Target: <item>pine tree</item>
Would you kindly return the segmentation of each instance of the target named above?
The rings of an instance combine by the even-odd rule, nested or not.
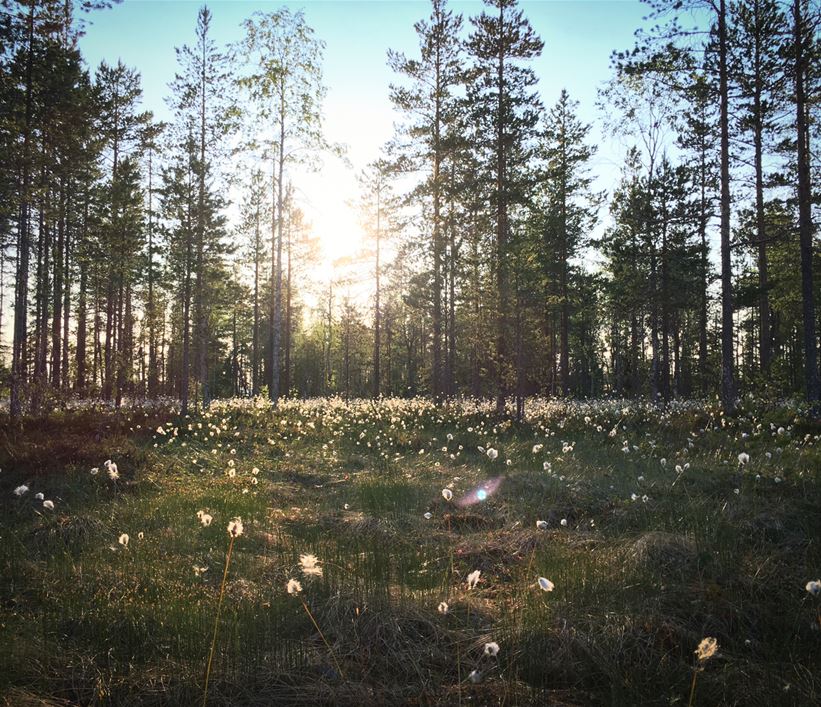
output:
[[[593,180],[589,173],[589,163],[597,149],[585,143],[592,127],[581,122],[575,115],[578,105],[564,89],[557,102],[546,118],[546,127],[539,155],[544,164],[538,216],[542,226],[541,248],[539,254],[546,286],[554,277],[557,281],[560,322],[559,380],[563,395],[570,393],[569,367],[569,352],[572,278],[571,263],[587,245],[596,222],[602,195],[593,193],[591,187]]]
[[[210,400],[208,381],[209,304],[207,300],[206,270],[209,245],[215,241],[214,234],[206,233],[206,223],[213,218],[206,207],[210,183],[217,172],[215,163],[225,150],[225,140],[233,128],[234,109],[231,99],[227,57],[220,52],[210,36],[212,14],[206,5],[198,11],[195,46],[184,46],[176,51],[180,70],[171,86],[172,96],[171,102],[181,126],[193,130],[197,141],[197,158],[195,164],[197,187],[194,314],[197,346],[197,376],[201,389],[202,406],[207,408]]]
[[[443,351],[445,240],[443,208],[445,164],[454,147],[447,137],[448,123],[453,121],[458,104],[456,92],[464,80],[462,45],[459,37],[463,18],[447,9],[445,0],[433,0],[430,18],[414,25],[419,41],[420,59],[410,59],[398,52],[389,51],[389,63],[395,72],[411,80],[410,86],[391,86],[391,99],[395,107],[410,117],[400,137],[403,161],[414,168],[424,170],[426,177],[414,195],[431,198],[431,240],[430,257],[432,264],[432,359],[431,388],[433,396],[439,399],[444,389]]]
[[[749,134],[752,143],[753,157],[755,212],[756,231],[753,243],[757,251],[759,302],[759,363],[762,372],[768,373],[771,360],[771,338],[767,246],[770,239],[765,230],[765,184],[764,161],[767,144],[772,141],[777,119],[783,109],[781,97],[783,80],[782,61],[778,51],[786,20],[775,0],[745,0],[731,5],[730,44],[730,75],[738,93],[738,106],[736,116],[739,131],[745,136]]]
[[[468,49],[475,63],[471,82],[468,87],[468,96],[475,119],[483,125],[484,142],[479,146],[485,162],[484,167],[492,176],[489,196],[493,212],[492,217],[495,240],[495,273],[497,304],[495,327],[495,352],[496,404],[499,411],[503,411],[509,389],[510,369],[510,298],[509,245],[512,233],[511,210],[523,202],[530,187],[526,172],[531,154],[541,106],[533,88],[536,82],[535,73],[525,63],[539,56],[544,46],[514,0],[484,0],[492,10],[471,19],[475,29],[468,40]]]

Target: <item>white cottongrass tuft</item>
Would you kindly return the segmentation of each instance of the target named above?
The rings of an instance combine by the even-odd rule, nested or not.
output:
[[[287,590],[288,594],[293,595],[299,594],[302,590],[302,584],[297,580],[292,578],[288,580],[287,586]]]
[[[322,569],[319,565],[319,560],[314,554],[304,554],[300,556],[300,563],[303,574],[308,577],[321,577],[323,573]]]
[[[750,458],[749,454],[743,452],[738,455],[738,461],[740,465],[745,465],[749,463],[750,459]]]
[[[486,452],[487,457],[492,461],[496,460],[498,457],[498,452],[496,449],[492,448],[488,448]]]
[[[211,523],[213,519],[212,516],[203,510],[200,510],[196,513],[199,520],[204,527],[208,527]]]
[[[438,612],[442,614],[447,614],[449,609],[449,606],[447,602],[441,601],[443,602],[440,602],[437,608]]]
[[[244,528],[241,518],[237,517],[230,521],[227,527],[228,534],[233,538],[239,537],[243,534]]]
[[[441,492],[444,499],[448,502],[452,500],[453,496],[453,494],[451,490],[447,488],[445,488]]]
[[[41,492],[39,492],[34,496],[35,500],[42,501],[45,499],[44,494]]]
[[[123,547],[127,547],[130,539],[128,533],[124,533],[119,536],[118,540],[119,544],[123,546]]]
[[[705,637],[699,644],[697,648],[694,652],[700,662],[703,662],[714,656],[718,649],[717,639],[713,637]]]
[[[468,676],[469,680],[473,683],[479,683],[482,678],[482,674],[477,670],[472,670]]]
[[[814,596],[818,596],[821,592],[821,579],[808,581],[805,587],[807,592]]]
[[[498,643],[494,642],[489,642],[484,644],[484,655],[494,657],[498,655],[500,648]]]
[[[478,583],[480,577],[481,571],[479,570],[475,570],[469,574],[467,578],[467,585],[469,590],[475,588]]]
[[[97,475],[99,472],[99,468],[97,467],[95,467],[90,469],[90,474],[93,475]]]
[[[16,496],[20,497],[22,496],[29,491],[29,487],[25,485],[21,485],[17,487],[16,487],[13,492]]]
[[[541,531],[547,530],[548,526],[548,522],[544,520],[537,520],[536,523],[536,528],[539,530],[543,530]]]
[[[546,592],[550,592],[554,590],[555,586],[553,582],[544,577],[538,577],[538,584],[541,589]]]
[[[54,510],[54,505],[53,501],[49,500],[44,500],[43,503],[43,507],[48,510]]]
[[[425,512],[423,516],[426,520],[430,520],[432,517],[432,513],[428,512]]]

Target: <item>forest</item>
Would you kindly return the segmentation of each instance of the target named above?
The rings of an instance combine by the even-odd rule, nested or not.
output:
[[[112,403],[161,397],[179,400],[184,410],[230,396],[298,397],[467,396],[515,401],[519,416],[528,397],[685,399],[718,395],[729,411],[744,392],[819,400],[818,161],[812,146],[819,137],[818,4],[804,0],[651,1],[633,47],[613,47],[611,80],[598,91],[602,122],[627,145],[617,182],[602,192],[593,189],[595,146],[568,90],[545,106],[530,63],[546,49],[516,1],[495,0],[478,16],[465,18],[437,0],[416,26],[419,50],[413,57],[385,48],[395,78],[388,99],[397,113],[396,135],[360,174],[362,245],[356,273],[337,262],[317,296],[300,291],[301,276],[315,265],[316,241],[288,172],[345,149],[324,138],[323,44],[300,11],[285,7],[248,17],[239,43],[221,47],[213,40],[212,13],[203,5],[194,26],[180,29],[176,76],[166,95],[174,120],[161,122],[142,107],[140,68],[105,62],[89,69],[77,46],[84,29],[110,2],[4,1],[0,61],[0,203],[2,384],[14,416],[83,398]],[[371,294],[364,302],[345,296],[344,282],[352,277],[368,279]]]
[[[796,706],[821,704],[821,388],[819,381],[821,4],[816,0],[647,0],[642,24],[617,32],[637,3],[535,3],[513,0],[338,3],[156,3],[109,0],[0,0],[0,706],[323,705]],[[548,96],[543,58],[548,52],[590,52],[604,41],[604,79],[593,92],[579,82]],[[386,90],[377,99],[394,121],[376,141],[374,95],[340,79],[338,35],[350,55],[378,44]],[[338,136],[364,132],[377,148],[366,160]],[[145,68],[124,61],[129,44],[139,44]],[[597,29],[569,27],[583,6]],[[545,42],[547,8],[564,25]],[[245,16],[227,35],[219,21]]]

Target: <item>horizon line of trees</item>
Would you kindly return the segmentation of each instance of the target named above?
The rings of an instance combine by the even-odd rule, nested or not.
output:
[[[111,6],[104,0],[0,0],[0,343],[11,333],[11,352],[0,349],[0,369],[13,416],[71,397],[98,397],[119,406],[124,398],[171,396],[181,400],[183,413],[221,396],[413,395],[494,397],[500,410],[512,398],[520,417],[530,395],[688,397],[718,394],[729,413],[743,389],[819,400],[818,228],[821,71],[818,2],[809,0],[649,0],[649,29],[637,31],[635,46],[612,54],[612,78],[598,96],[605,132],[628,144],[618,180],[606,193],[594,190],[592,126],[579,119],[578,104],[566,90],[546,109],[532,65],[545,46],[515,0],[485,0],[486,9],[467,21],[441,0],[432,0],[430,16],[415,23],[418,53],[387,52],[396,79],[388,96],[401,119],[393,139],[359,177],[363,247],[356,259],[338,265],[321,292],[309,292],[305,277],[316,263],[317,240],[300,209],[293,174],[343,152],[323,135],[323,45],[300,13],[284,8],[249,17],[240,42],[221,48],[213,39],[211,10],[200,8],[191,43],[177,49],[178,71],[168,90],[172,119],[163,124],[142,108],[139,71],[119,63],[86,70],[78,45],[86,13]],[[375,294],[366,307],[350,295],[350,287],[366,271]],[[237,223],[228,222],[228,193],[239,195]],[[717,273],[710,248],[717,235]]]

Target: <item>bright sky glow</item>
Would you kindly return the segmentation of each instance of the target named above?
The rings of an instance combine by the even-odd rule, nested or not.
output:
[[[349,166],[334,157],[326,158],[319,174],[290,173],[301,206],[322,244],[322,263],[313,273],[315,281],[327,280],[334,272],[334,262],[343,257],[354,255],[364,247],[362,229],[355,205],[358,198],[357,173],[380,154],[380,149],[391,136],[396,118],[388,98],[389,84],[397,79],[385,63],[388,47],[416,56],[418,42],[412,24],[430,14],[428,1],[367,1],[325,0],[290,3],[222,0],[208,3],[213,13],[213,37],[221,46],[242,37],[241,21],[256,11],[270,11],[284,4],[304,9],[306,21],[326,44],[324,73],[328,94],[325,107],[326,133],[330,141],[347,145]],[[610,77],[609,58],[611,51],[630,47],[647,7],[634,0],[522,1],[521,7],[546,45],[542,57],[533,63],[545,107],[551,107],[564,87],[580,104],[581,118],[594,124],[592,139],[601,148],[592,166],[599,179],[598,189],[612,189],[624,147],[601,136],[595,105],[597,87]],[[119,59],[141,71],[145,106],[160,119],[170,118],[164,99],[177,66],[174,47],[193,42],[196,15],[202,2],[177,0],[127,0],[122,4],[93,15],[93,22],[80,46],[92,71],[104,59],[113,64]],[[476,0],[451,2],[451,8],[468,18],[481,12],[484,4]]]

